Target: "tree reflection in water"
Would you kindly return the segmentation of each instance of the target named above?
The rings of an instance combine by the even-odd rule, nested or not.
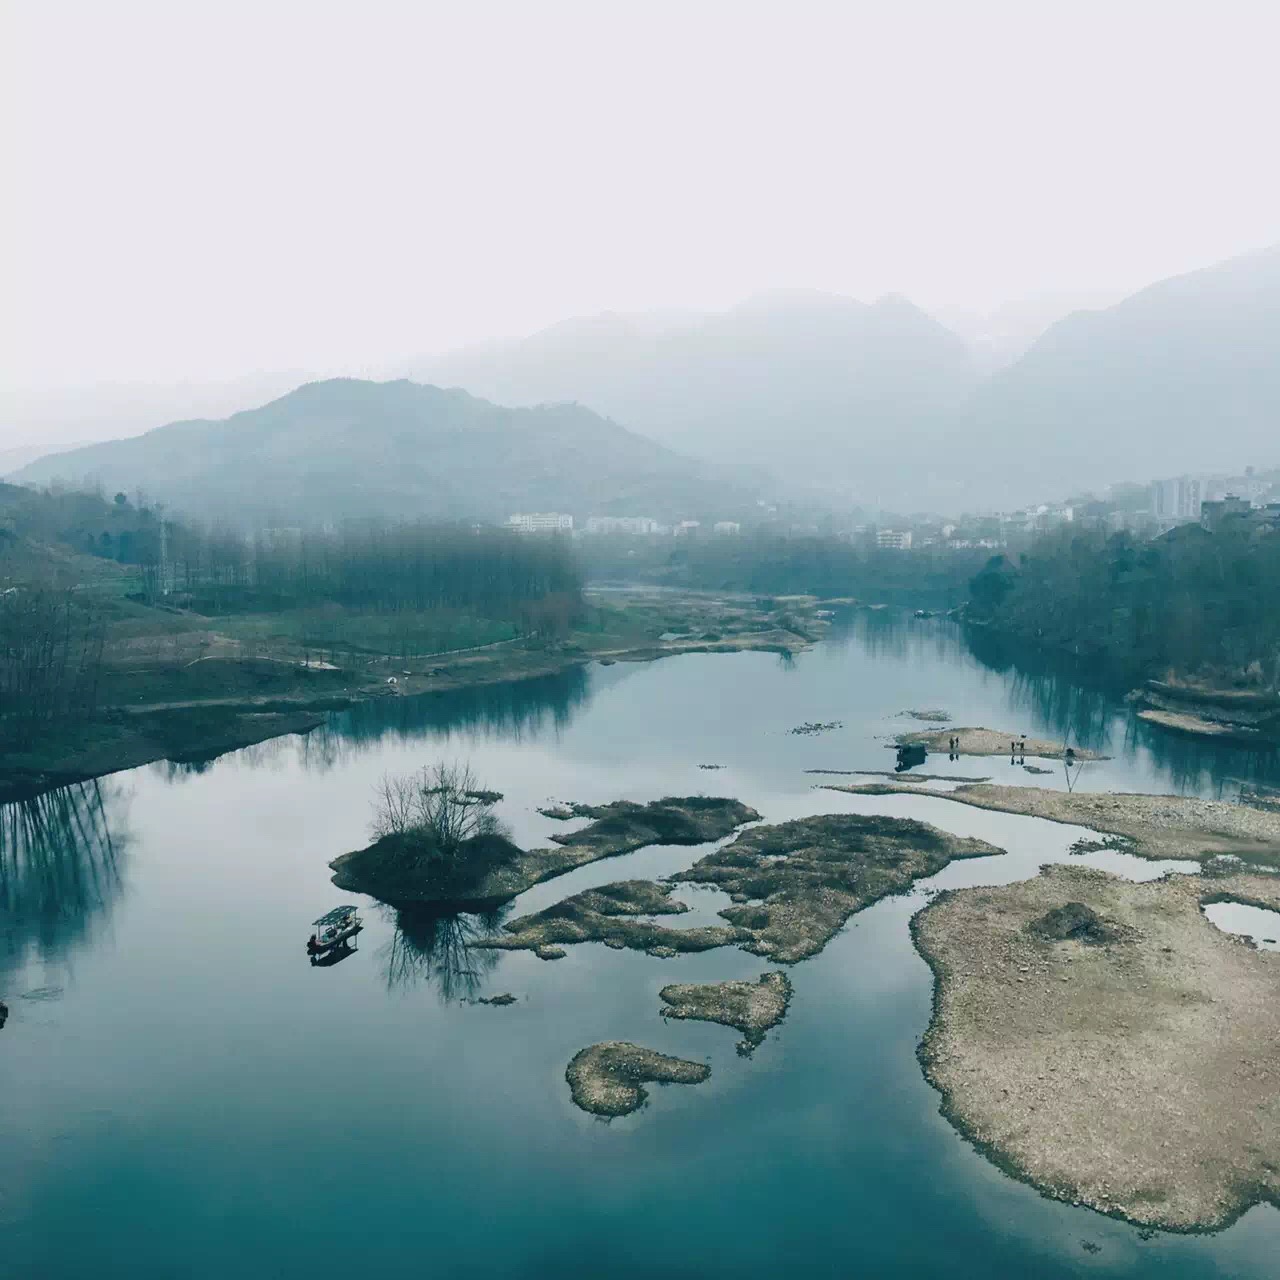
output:
[[[71,785],[27,800],[0,807],[0,963],[6,970],[19,968],[33,953],[45,960],[57,957],[86,935],[92,920],[109,907],[121,889],[121,866],[126,838],[111,825],[119,820],[119,790],[97,780]]]
[[[504,907],[478,914],[442,911],[438,906],[422,905],[384,908],[396,927],[393,936],[381,951],[388,989],[407,988],[422,982],[433,982],[444,1000],[451,1002],[473,997],[482,989],[485,979],[498,963],[501,952],[476,945],[497,933],[510,908]]]

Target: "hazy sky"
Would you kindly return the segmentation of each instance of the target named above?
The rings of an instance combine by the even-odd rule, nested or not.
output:
[[[1152,0],[801,4],[610,2],[453,3],[296,0],[0,0],[4,384],[219,377],[277,367],[351,371],[596,310],[725,305],[762,288],[809,285],[869,298],[899,290],[926,306],[983,306],[1046,290],[1126,289],[1280,239],[1275,127],[1280,115],[1280,4]]]

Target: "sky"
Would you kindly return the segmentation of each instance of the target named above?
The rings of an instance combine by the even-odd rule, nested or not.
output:
[[[41,388],[225,378],[284,369],[363,373],[412,357],[597,311],[723,307],[760,290],[807,286],[867,299],[898,291],[926,307],[982,309],[1042,292],[1117,293],[1280,240],[1280,176],[1274,161],[1280,9],[1275,3],[1056,0],[842,3],[629,0],[415,3],[386,0],[0,0],[0,386]]]

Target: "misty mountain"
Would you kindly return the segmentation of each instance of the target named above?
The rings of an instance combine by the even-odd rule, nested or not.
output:
[[[683,457],[576,404],[507,409],[462,392],[402,380],[389,382],[338,379],[307,384],[266,405],[219,420],[177,422],[129,439],[94,445],[40,459],[18,473],[22,483],[100,485],[105,493],[141,491],[191,516],[292,525],[355,517],[499,520],[520,510],[559,510],[576,514],[644,514],[659,518],[741,514],[754,500],[746,485],[727,472]]]
[[[994,372],[1011,364],[1024,354],[1053,324],[1076,311],[1097,309],[1114,304],[1123,295],[1118,291],[1094,291],[1050,292],[1007,301],[987,311],[979,311],[957,306],[942,307],[932,313],[939,322],[963,338],[969,345],[977,365],[984,374]]]
[[[414,367],[432,378],[511,405],[576,399],[677,450],[707,458],[766,466],[790,480],[816,481],[873,500],[881,483],[905,490],[893,477],[904,469],[898,436],[913,433],[953,409],[974,386],[978,375],[965,342],[903,298],[891,296],[872,304],[811,290],[763,294],[727,311],[701,317],[601,315],[555,325],[525,339],[464,349]]]
[[[935,441],[936,452],[951,459],[959,490],[997,504],[1048,498],[1117,481],[1144,481],[1185,471],[1234,470],[1251,463],[1273,464],[1280,455],[1280,245],[1155,284],[1106,309],[1074,313],[1051,327],[1019,360],[984,383],[958,413],[954,437]]]
[[[0,387],[0,476],[10,474],[36,458],[97,442],[133,436],[183,417],[220,417],[276,397],[317,376],[307,371],[254,373],[222,381],[188,381],[173,383],[100,383],[95,385],[37,388]]]

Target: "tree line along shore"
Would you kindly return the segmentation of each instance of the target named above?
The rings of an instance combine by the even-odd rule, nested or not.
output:
[[[362,701],[539,677],[590,661],[642,660],[682,652],[760,649],[794,654],[812,643],[829,625],[812,597],[777,598],[649,591],[590,593],[571,547],[559,538],[524,538],[505,530],[423,524],[353,526],[335,531],[280,530],[249,534],[170,521],[161,509],[89,494],[40,495],[0,484],[0,801],[158,760],[197,761],[279,735],[310,731],[332,711]]]

